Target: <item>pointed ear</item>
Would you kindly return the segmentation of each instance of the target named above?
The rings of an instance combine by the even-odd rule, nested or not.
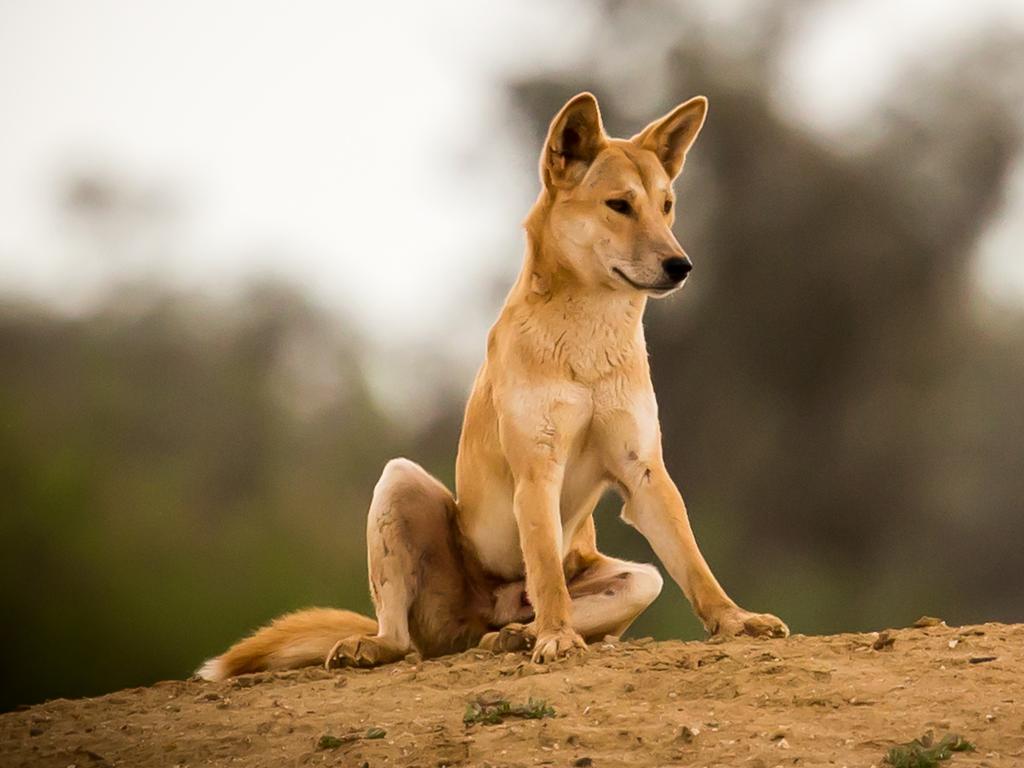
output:
[[[607,143],[596,98],[590,92],[583,92],[572,98],[560,111],[551,124],[541,157],[540,170],[542,180],[546,186],[565,189],[576,185],[583,177],[587,169]]]
[[[703,96],[697,96],[682,104],[663,117],[653,122],[631,139],[635,144],[656,154],[670,178],[675,179],[681,171],[686,154],[696,139],[703,125],[707,111],[707,99]]]

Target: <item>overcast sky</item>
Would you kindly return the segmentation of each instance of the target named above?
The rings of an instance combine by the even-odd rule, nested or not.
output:
[[[522,215],[534,196],[534,151],[525,157],[504,122],[507,115],[497,83],[507,73],[573,61],[592,25],[587,3],[517,2],[374,3],[156,0],[0,0],[0,289],[65,297],[84,295],[111,269],[130,271],[139,265],[92,264],[68,253],[57,220],[55,189],[62,172],[95,168],[122,176],[130,188],[168,188],[177,202],[178,258],[159,269],[182,284],[217,288],[255,270],[289,275],[378,335],[430,335],[459,322],[459,298],[496,271],[495,261],[510,254],[489,252],[487,244],[516,237]],[[993,23],[1024,25],[1024,4],[1018,0],[895,2],[839,2],[809,15],[784,70],[784,95],[803,106],[812,125],[823,131],[840,130],[861,116],[907,58],[936,50],[969,30]],[[1002,297],[1024,298],[1024,263],[1015,244],[1024,239],[1024,171],[1019,171],[1003,224],[987,239],[981,278]]]

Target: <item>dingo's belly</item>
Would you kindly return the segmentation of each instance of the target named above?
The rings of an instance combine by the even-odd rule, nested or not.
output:
[[[520,544],[518,528],[513,511],[513,488],[511,483],[499,481],[488,484],[474,499],[473,507],[464,509],[463,513],[465,534],[486,571],[507,581],[522,579],[525,573],[523,556]]]

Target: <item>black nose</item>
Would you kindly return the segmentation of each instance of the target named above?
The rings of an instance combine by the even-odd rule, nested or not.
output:
[[[687,277],[693,266],[690,260],[686,257],[673,257],[666,259],[663,263],[663,268],[668,277],[674,282],[680,282]]]

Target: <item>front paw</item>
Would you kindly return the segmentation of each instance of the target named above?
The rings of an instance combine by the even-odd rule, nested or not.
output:
[[[574,651],[586,651],[586,645],[582,637],[570,627],[563,627],[559,629],[542,631],[538,632],[531,660],[536,663],[543,663],[550,662],[565,656]]]
[[[773,637],[780,638],[789,636],[789,629],[786,624],[774,615],[762,613],[753,613],[738,607],[733,606],[716,615],[706,626],[713,637],[735,637],[744,635],[754,637]]]

